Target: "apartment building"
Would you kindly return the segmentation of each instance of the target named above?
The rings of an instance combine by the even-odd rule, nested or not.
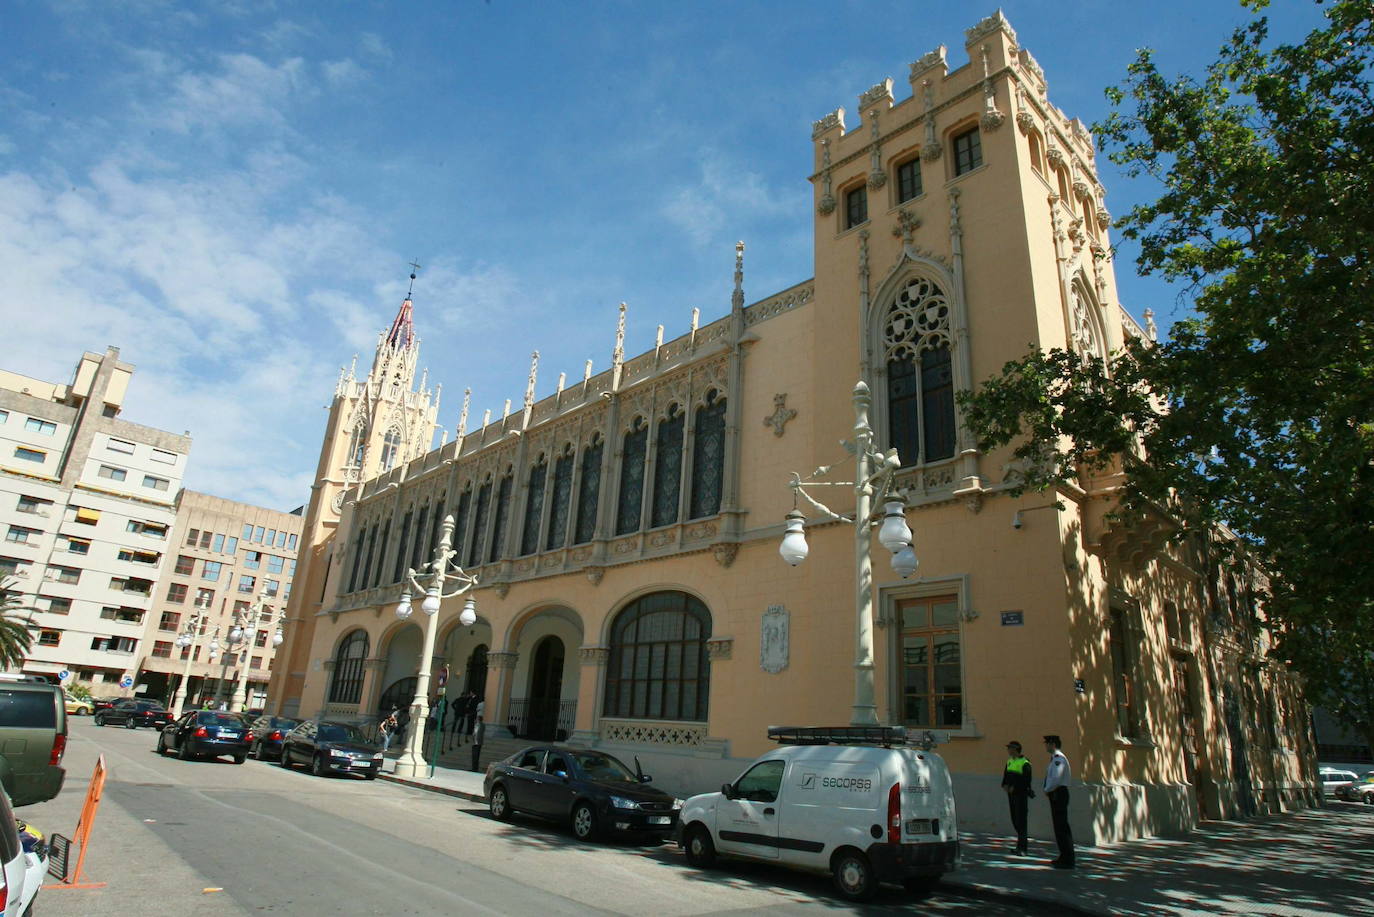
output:
[[[289,598],[302,522],[301,509],[291,514],[185,489],[177,499],[177,516],[144,632],[145,653],[137,687],[142,695],[167,702],[223,703],[234,709],[261,707],[283,625],[280,612]]]
[[[0,532],[0,577],[11,577],[32,608],[37,633],[23,672],[54,677],[66,672],[67,683],[86,683],[98,694],[117,693],[122,683],[132,686],[143,652],[147,618],[176,518],[176,502],[191,445],[191,438],[133,423],[119,417],[135,367],[120,361],[117,347],[103,353],[83,353],[68,384],[51,383],[0,370]]]

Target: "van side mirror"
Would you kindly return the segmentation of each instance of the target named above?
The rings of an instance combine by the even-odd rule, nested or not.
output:
[[[722,785],[721,792],[724,797],[731,800],[737,798],[732,784],[728,783]]]
[[[646,784],[650,783],[653,779],[651,775],[641,773],[639,776],[639,781]]]

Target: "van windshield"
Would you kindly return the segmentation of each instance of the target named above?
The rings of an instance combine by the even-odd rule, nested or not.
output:
[[[52,691],[26,691],[10,690],[0,687],[0,726],[34,728],[54,728],[56,724],[56,708]]]

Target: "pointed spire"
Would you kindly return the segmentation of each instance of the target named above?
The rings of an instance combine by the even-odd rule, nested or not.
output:
[[[413,343],[415,338],[413,324],[413,307],[412,303],[413,285],[416,278],[416,272],[420,266],[417,262],[411,262],[412,271],[409,276],[410,284],[407,294],[385,338],[388,345],[395,349],[409,348]]]
[[[732,296],[732,310],[742,310],[744,306],[743,275],[743,256],[746,244],[742,241],[738,241],[735,247],[736,255],[735,259],[734,288]]]
[[[523,405],[526,411],[533,406],[536,383],[539,358],[540,356],[539,351],[535,350],[531,356],[531,362],[524,399]]]
[[[471,395],[471,389],[467,387],[464,391],[464,396],[458,426],[458,437],[463,437],[466,433],[466,427],[468,419]]]
[[[626,324],[626,305],[623,301],[619,306],[619,313],[615,343],[612,358],[612,374],[611,387],[612,391],[619,391],[623,371],[625,330]]]

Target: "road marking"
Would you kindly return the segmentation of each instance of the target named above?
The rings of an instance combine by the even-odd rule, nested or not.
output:
[[[223,887],[207,887],[203,889],[202,893],[205,894],[221,892],[223,891]]]

